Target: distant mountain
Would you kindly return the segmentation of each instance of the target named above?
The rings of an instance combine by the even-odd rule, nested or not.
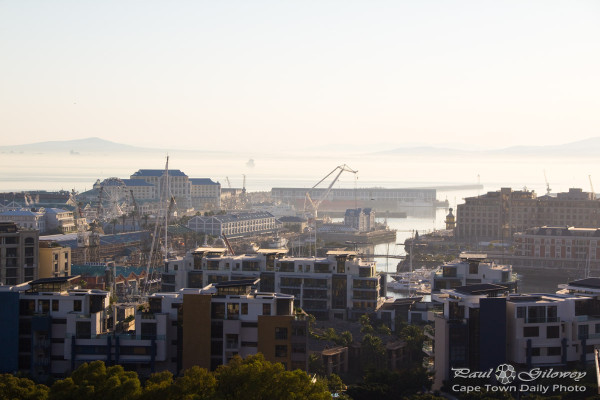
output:
[[[0,152],[12,152],[19,153],[24,152],[29,153],[33,152],[40,153],[44,153],[67,152],[73,155],[84,153],[98,153],[111,152],[109,153],[121,152],[158,151],[153,149],[149,149],[117,143],[94,137],[90,138],[62,141],[51,141],[28,144],[8,146],[0,146]]]
[[[459,150],[451,148],[433,147],[426,146],[398,148],[391,150],[375,153],[385,155],[429,155],[433,156],[450,155],[484,155],[523,156],[527,155],[532,156],[567,156],[571,157],[584,156],[597,156],[600,152],[600,136],[592,138],[560,145],[538,146],[514,146],[500,149],[490,150]]]

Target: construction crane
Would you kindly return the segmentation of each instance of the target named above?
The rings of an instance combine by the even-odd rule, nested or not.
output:
[[[305,213],[306,211],[307,202],[312,209],[313,217],[316,219],[318,215],[318,209],[322,202],[326,199],[332,188],[339,178],[344,171],[349,172],[355,174],[359,172],[352,169],[345,164],[344,164],[335,168],[328,174],[318,182],[310,189],[306,192],[305,201]],[[318,200],[314,201],[310,195],[310,191],[314,189],[325,180],[334,173],[339,170],[339,171],[328,187]]]
[[[544,171],[544,175],[546,186],[546,195],[550,195],[551,191],[551,190],[547,177],[545,169]]]
[[[231,189],[231,184],[229,179],[227,175],[226,177],[226,179],[228,186],[228,188]]]
[[[596,198],[594,189],[591,177],[591,175],[588,175],[589,180],[591,188],[591,193],[592,191],[591,196],[592,200],[595,200]]]
[[[135,221],[136,214],[139,214],[139,209],[137,203],[135,199],[133,190],[131,189],[130,188],[130,192],[133,205],[133,210],[131,214],[132,216],[133,221],[133,225],[134,231],[136,226]]]
[[[235,256],[235,253],[227,237],[223,234],[221,235],[230,255]]]

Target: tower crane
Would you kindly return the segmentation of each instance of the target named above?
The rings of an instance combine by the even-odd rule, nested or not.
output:
[[[596,197],[592,181],[591,176],[592,175],[588,175],[589,180],[591,188],[592,200],[595,200],[596,198]]]

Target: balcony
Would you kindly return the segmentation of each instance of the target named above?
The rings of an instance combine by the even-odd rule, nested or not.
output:
[[[560,322],[560,318],[558,317],[534,317],[530,318],[526,318],[524,323],[553,323]]]
[[[577,322],[596,321],[600,320],[600,316],[588,315],[580,315],[582,316],[577,316],[575,317]]]
[[[424,342],[422,349],[422,350],[426,355],[431,357],[434,356],[434,352],[432,343],[430,342]]]

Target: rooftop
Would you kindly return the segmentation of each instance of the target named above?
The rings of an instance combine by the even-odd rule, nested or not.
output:
[[[567,284],[571,286],[582,287],[600,289],[600,278],[586,278],[579,280],[570,282]]]
[[[164,175],[165,171],[166,170],[160,169],[140,169],[131,176],[140,177],[160,177]],[[180,170],[176,169],[177,170],[169,170],[168,172],[169,176],[188,176]]]
[[[476,284],[474,285],[468,285],[454,288],[455,291],[463,294],[474,295],[483,295],[500,291],[505,291],[509,289],[504,286],[492,284]]]
[[[212,179],[208,178],[191,178],[189,179],[192,185],[219,185],[219,183],[217,182],[212,181]]]

